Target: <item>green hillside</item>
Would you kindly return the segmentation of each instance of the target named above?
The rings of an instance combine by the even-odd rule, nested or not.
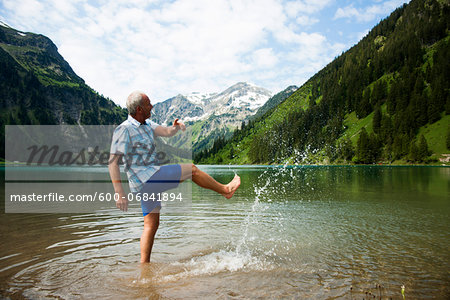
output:
[[[264,115],[268,112],[272,110],[287,99],[288,98],[299,88],[295,86],[289,86],[289,87],[273,96],[261,107],[260,107],[255,115],[250,117],[251,120],[254,120]]]
[[[51,40],[42,35],[31,33],[24,33],[11,28],[0,25],[0,137],[4,140],[4,125],[65,124],[87,124],[91,125],[104,124],[118,124],[124,120],[127,114],[125,110],[116,105],[111,100],[100,95],[85,84],[83,79],[76,75],[70,66],[58,52],[56,47]],[[0,147],[0,157],[4,157],[4,142]]]
[[[195,159],[199,163],[273,164],[286,163],[361,163],[365,164],[380,163],[439,163],[442,154],[450,153],[446,142],[449,138],[450,91],[450,5],[447,1],[425,0],[414,0],[399,8],[373,28],[359,43],[338,57],[311,78],[285,101],[252,122],[245,128],[236,131],[230,139],[220,138],[214,148]]]

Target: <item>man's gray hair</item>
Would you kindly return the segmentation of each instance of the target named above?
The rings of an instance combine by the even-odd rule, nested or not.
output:
[[[135,115],[137,107],[141,105],[143,100],[143,95],[145,95],[143,92],[139,91],[134,91],[128,96],[126,104],[128,111],[130,115]]]

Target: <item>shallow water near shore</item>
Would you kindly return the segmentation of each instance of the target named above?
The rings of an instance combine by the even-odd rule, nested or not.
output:
[[[350,299],[366,297],[370,293],[376,297],[401,299],[401,285],[405,286],[405,298],[449,298],[450,292],[450,168],[440,167],[279,167],[257,166],[199,166],[221,182],[229,182],[236,173],[241,176],[241,186],[232,199],[227,200],[211,191],[192,186],[192,205],[180,212],[163,210],[150,264],[139,265],[139,240],[143,225],[139,207],[135,205],[125,214],[110,205],[92,213],[74,214],[1,214],[0,225],[2,244],[0,251],[0,295],[6,297],[82,299],[91,298],[138,299],[167,298],[226,298],[237,299],[265,297],[276,298]]]

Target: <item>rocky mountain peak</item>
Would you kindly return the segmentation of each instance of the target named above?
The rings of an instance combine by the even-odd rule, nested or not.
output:
[[[179,118],[195,128],[196,136],[193,136],[193,144],[202,144],[205,148],[212,142],[219,132],[223,134],[227,134],[241,125],[242,121],[246,120],[257,112],[260,107],[272,96],[272,93],[266,89],[244,82],[239,82],[218,93],[203,93],[195,92],[185,95],[178,95],[163,102],[155,104],[152,113],[152,120],[160,124],[171,124],[175,118]]]
[[[163,102],[155,104],[153,113],[155,121],[161,124],[169,124],[174,117],[179,117],[186,121],[194,121],[205,120],[212,116],[221,116],[226,115],[232,123],[239,123],[243,120],[252,115],[272,96],[272,93],[266,89],[244,82],[239,82],[219,93],[204,93],[194,92],[187,95],[178,95]]]
[[[40,77],[45,79],[43,80],[50,81],[54,80],[59,81],[75,81],[79,83],[84,83],[84,80],[77,76],[70,66],[58,52],[57,46],[47,37],[43,35],[27,32],[23,32],[12,28],[3,22],[0,22],[0,46],[12,56],[23,67],[29,71],[39,72],[42,68],[47,68],[47,72]]]

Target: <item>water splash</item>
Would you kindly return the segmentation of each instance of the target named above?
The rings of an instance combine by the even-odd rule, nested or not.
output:
[[[253,256],[248,253],[243,255],[236,255],[235,251],[221,250],[204,255],[192,257],[190,260],[182,262],[173,262],[170,267],[176,269],[175,273],[159,277],[159,282],[173,282],[185,278],[217,274],[223,272],[236,272],[244,269],[253,270],[263,270],[268,268],[258,258]]]
[[[235,251],[236,255],[250,255],[255,251],[249,244],[255,237],[251,235],[251,228],[253,224],[257,224],[263,217],[263,212],[270,208],[270,203],[275,199],[285,199],[285,204],[287,204],[292,194],[292,182],[301,179],[296,177],[301,173],[294,172],[296,168],[302,166],[309,157],[317,152],[315,149],[310,150],[309,145],[303,152],[296,149],[292,149],[292,155],[281,160],[282,165],[270,167],[260,174],[253,186],[255,197],[251,209],[245,218],[243,224],[243,232],[241,237],[236,244]],[[301,176],[304,180],[302,190],[314,191],[314,186],[310,185],[308,181],[308,171],[304,169]],[[278,212],[277,217],[271,216],[275,219],[278,232],[280,236],[282,235],[284,220],[282,213]],[[265,254],[269,256],[278,256],[275,250],[276,244],[272,249],[267,250]],[[277,207],[283,204],[278,202]]]
[[[253,223],[257,223],[258,219],[258,211],[260,203],[260,199],[269,186],[271,181],[269,176],[264,186],[258,187],[257,183],[254,184],[255,199],[251,208],[251,210],[244,220],[244,231],[242,237],[237,244],[236,249],[236,254],[241,254],[245,246],[248,254],[249,250],[246,246],[246,242],[248,237],[250,224]],[[265,170],[258,178],[258,182],[268,171],[269,170]]]
[[[273,211],[267,213],[268,208],[274,207],[271,203],[274,199],[287,199],[289,194],[291,193],[290,188],[292,181],[297,176],[294,171],[292,159],[286,159],[282,165],[269,167],[264,170],[257,178],[253,184],[254,198],[250,208],[242,223],[242,232],[237,240],[233,241],[226,246],[208,253],[195,255],[187,260],[174,262],[170,264],[171,268],[175,268],[169,273],[159,277],[162,282],[172,282],[180,279],[199,276],[211,275],[223,272],[235,272],[249,270],[269,270],[276,267],[276,261],[282,260],[279,253],[280,247],[290,243],[287,240],[279,241],[275,239],[265,240],[269,243],[261,243],[260,229],[266,225],[257,226],[268,214],[277,230],[276,236],[283,236],[284,225],[285,219],[281,212],[276,213]],[[228,169],[237,175],[236,169],[228,164]],[[278,207],[282,204],[277,202],[276,207]],[[298,165],[299,160],[293,163]]]
[[[267,191],[271,188],[275,177],[269,173],[273,171],[269,168],[259,175],[257,181],[252,185],[255,193],[255,198],[250,211],[246,216],[243,223],[243,233],[239,239],[224,248],[205,254],[196,255],[185,261],[178,261],[170,264],[175,271],[160,277],[161,282],[171,282],[191,277],[216,274],[222,272],[235,272],[245,270],[268,270],[274,267],[272,263],[266,260],[266,256],[276,255],[274,249],[267,251],[263,251],[252,245],[250,245],[250,241],[255,238],[250,233],[253,224],[257,224],[261,216],[261,213],[268,207],[262,204],[261,200],[265,200]],[[232,171],[236,174],[236,170]],[[261,186],[261,182],[265,183]]]

